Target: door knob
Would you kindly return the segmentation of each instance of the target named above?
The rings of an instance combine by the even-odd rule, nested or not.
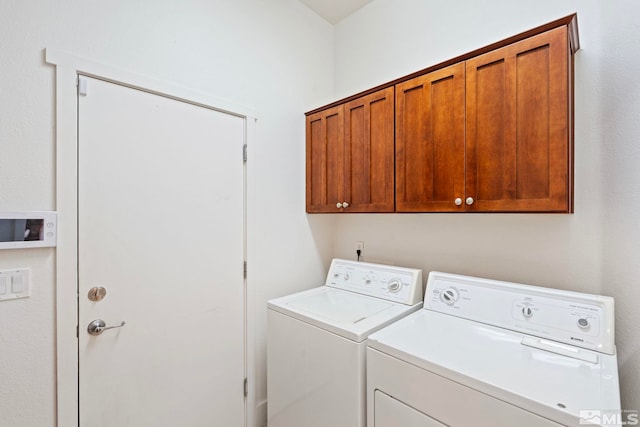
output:
[[[120,325],[107,327],[105,322],[101,319],[97,319],[91,322],[90,322],[87,328],[88,333],[93,336],[97,336],[101,334],[106,330],[111,329],[123,327],[125,325],[125,321],[122,321]]]
[[[460,198],[456,198],[454,202],[456,206],[458,206],[462,205],[462,199]]]
[[[345,202],[342,203],[342,205],[344,208],[348,208],[349,204],[349,203],[345,201]]]
[[[472,197],[468,197],[466,200],[466,204],[468,205],[472,205],[474,203],[474,199]]]
[[[341,208],[343,207],[342,203],[338,202],[336,205],[337,208]]]

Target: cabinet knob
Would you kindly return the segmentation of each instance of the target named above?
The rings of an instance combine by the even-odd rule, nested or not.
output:
[[[348,208],[349,207],[349,203],[345,201],[345,202],[342,203],[342,205],[344,208]]]
[[[474,203],[474,199],[472,197],[468,197],[466,200],[466,204],[468,205],[472,205]]]
[[[343,207],[342,203],[338,202],[336,205],[337,208],[341,208]]]
[[[460,198],[456,198],[454,202],[456,206],[458,206],[462,205],[462,199]]]

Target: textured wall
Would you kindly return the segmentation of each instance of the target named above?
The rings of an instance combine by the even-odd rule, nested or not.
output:
[[[335,87],[337,97],[343,97],[388,81],[572,13],[577,12],[582,49],[575,56],[575,215],[437,214],[407,215],[345,215],[338,218],[336,225],[335,256],[353,257],[355,240],[365,241],[365,259],[393,262],[430,270],[441,270],[613,296],[616,300],[617,339],[623,407],[640,410],[640,337],[636,331],[640,320],[636,304],[640,297],[640,227],[637,215],[640,205],[639,149],[637,145],[639,105],[637,71],[640,67],[640,58],[634,53],[640,41],[640,6],[632,0],[597,1],[593,0],[536,0],[518,1],[500,0],[449,2],[437,0],[376,0],[337,25],[335,35],[336,57]]]
[[[249,141],[255,182],[251,183],[252,229],[261,231],[248,237],[255,254],[250,266],[258,310],[248,315],[256,329],[256,382],[250,385],[256,390],[258,403],[266,398],[265,338],[266,300],[322,281],[329,251],[328,218],[307,218],[304,213],[304,111],[331,94],[333,62],[332,27],[296,0],[252,0],[120,1],[38,0],[30,2],[0,0],[0,210],[55,210],[55,68],[44,63],[43,48],[55,48],[111,66],[255,108],[258,118],[255,140]],[[26,250],[0,251],[0,268],[29,267],[33,269],[32,298],[0,303],[0,425],[15,427],[42,427],[55,426],[55,249],[34,249]]]
[[[617,342],[619,353],[618,359],[623,400],[625,408],[640,410],[640,335],[638,328],[640,317],[637,304],[640,299],[640,208],[640,146],[637,139],[640,134],[640,82],[637,71],[640,67],[640,56],[634,53],[640,44],[640,4],[631,0],[618,0],[611,4],[597,3],[601,27],[598,71],[601,81],[591,89],[601,99],[601,109],[599,142],[602,146],[603,170],[601,177],[604,183],[603,252],[603,284],[605,291],[616,298]]]

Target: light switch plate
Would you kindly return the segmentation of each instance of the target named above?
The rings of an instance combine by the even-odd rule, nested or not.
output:
[[[22,298],[26,298],[30,297],[31,281],[30,283],[31,270],[28,268],[19,268],[21,269],[4,270],[0,271],[0,289],[0,297],[0,301],[12,300]],[[1,292],[4,288],[4,293]]]
[[[7,288],[8,280],[7,276],[1,275],[0,276],[0,296],[5,295],[7,292]]]

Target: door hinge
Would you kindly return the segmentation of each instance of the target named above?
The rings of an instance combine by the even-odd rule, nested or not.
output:
[[[243,161],[246,162],[247,162],[247,144],[244,144],[243,147]]]
[[[81,76],[77,76],[77,87],[78,95],[81,95],[86,96],[87,94],[87,80]]]
[[[76,337],[79,338],[79,325],[76,325]]]
[[[245,378],[243,383],[244,397],[247,397],[248,395],[248,380],[249,379]]]
[[[243,273],[245,280],[247,277],[247,261],[244,261],[243,269]]]

